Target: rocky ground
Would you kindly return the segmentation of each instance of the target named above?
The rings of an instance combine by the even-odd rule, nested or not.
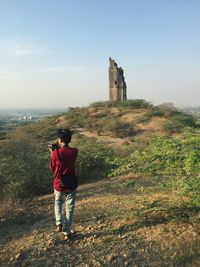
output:
[[[29,266],[57,266],[61,267],[78,266],[103,266],[162,267],[167,266],[182,267],[187,266],[196,267],[200,266],[200,208],[188,205],[188,199],[173,192],[163,191],[157,187],[158,181],[148,178],[128,176],[108,179],[79,187],[77,195],[77,203],[74,218],[74,224],[75,236],[69,241],[64,241],[62,233],[55,232],[53,212],[53,195],[44,196],[33,200],[22,207],[2,213],[0,219],[0,266],[18,266],[22,267]]]

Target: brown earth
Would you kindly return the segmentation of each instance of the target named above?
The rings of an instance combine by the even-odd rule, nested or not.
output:
[[[169,133],[164,129],[164,125],[170,120],[168,118],[156,116],[150,117],[147,115],[149,111],[148,109],[138,109],[132,110],[129,108],[111,108],[99,107],[97,108],[88,108],[82,109],[82,113],[87,112],[88,117],[91,119],[91,123],[96,124],[101,123],[102,119],[109,115],[110,117],[110,121],[114,120],[118,118],[120,122],[128,123],[131,126],[136,130],[136,136],[140,138],[145,138],[149,136],[165,136]],[[107,139],[111,138],[109,141],[115,143],[117,142],[120,146],[123,140],[114,140],[113,137],[116,135],[109,131],[105,131],[105,129],[101,129],[101,134],[97,133],[99,131],[95,127],[93,128],[89,127],[87,124],[82,128],[81,132],[85,131],[85,135],[98,137],[100,139],[104,139],[100,136],[106,136]],[[68,120],[64,114],[55,120],[56,128],[74,128],[75,132],[80,128],[74,127],[73,123],[71,124],[70,120]],[[125,140],[126,141],[131,138],[126,137]],[[79,110],[79,111],[81,115],[81,110]]]
[[[1,213],[0,222],[0,266],[4,267],[9,266],[39,266],[57,266],[61,267],[72,266],[105,266],[160,267],[169,266],[180,267],[187,266],[196,267],[200,266],[200,208],[189,206],[187,204],[188,199],[177,194],[156,188],[158,182],[152,178],[136,177],[130,175],[125,177],[116,177],[80,186],[77,193],[77,203],[74,218],[74,229],[76,233],[70,241],[64,241],[62,234],[55,231],[53,211],[53,194],[36,198],[22,207]]]

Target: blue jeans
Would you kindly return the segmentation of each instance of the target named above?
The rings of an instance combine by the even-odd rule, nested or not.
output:
[[[54,188],[54,194],[55,198],[54,207],[55,215],[56,225],[63,225],[63,231],[63,232],[65,235],[70,234],[71,230],[72,220],[75,204],[76,195],[76,191],[68,192],[62,192],[56,191]],[[65,200],[65,217],[64,224],[63,224],[62,215],[62,206],[64,201],[62,200]]]

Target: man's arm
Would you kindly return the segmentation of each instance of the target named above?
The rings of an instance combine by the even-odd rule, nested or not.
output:
[[[51,172],[55,171],[56,165],[56,159],[57,161],[55,150],[53,152],[51,149],[51,155],[49,167],[50,168],[50,172]]]

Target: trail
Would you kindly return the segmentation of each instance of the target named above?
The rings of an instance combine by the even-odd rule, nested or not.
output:
[[[91,137],[95,138],[100,141],[107,144],[108,145],[115,145],[120,146],[124,144],[125,143],[131,143],[131,141],[130,141],[126,138],[120,138],[109,136],[104,134],[100,135],[94,132],[89,131],[84,128],[76,128],[75,130],[78,134],[86,136],[91,138]]]
[[[75,266],[87,267],[106,266],[129,266],[133,267],[162,266],[185,266],[198,267],[200,260],[200,209],[185,206],[187,199],[170,192],[155,190],[157,180],[141,177],[127,176],[112,178],[80,186],[77,193],[77,201],[74,219],[74,228],[76,235],[68,242],[64,241],[62,234],[55,231],[53,211],[53,195],[48,195],[36,198],[24,207],[7,212],[0,220],[0,266],[4,267],[9,266],[33,266],[58,267]],[[184,203],[180,207],[177,203]]]

